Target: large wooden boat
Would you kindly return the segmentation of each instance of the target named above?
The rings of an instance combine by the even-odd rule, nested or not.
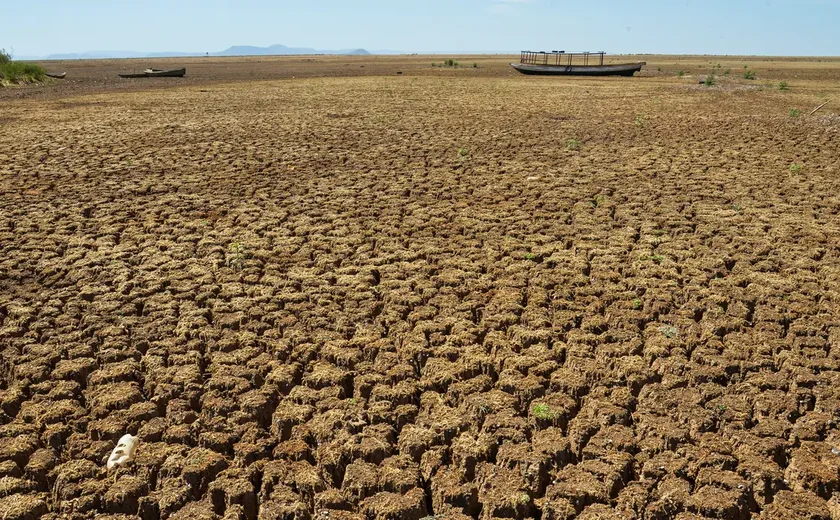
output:
[[[522,51],[519,63],[511,63],[512,67],[519,72],[528,75],[556,75],[579,76],[632,76],[642,68],[647,63],[643,62],[616,64],[604,64],[605,52],[588,52],[568,53],[564,51],[541,52],[527,51]]]

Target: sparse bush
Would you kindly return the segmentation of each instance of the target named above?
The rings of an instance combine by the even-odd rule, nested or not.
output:
[[[12,61],[11,54],[9,53],[4,49],[0,49],[0,65],[4,65]]]
[[[779,83],[778,87],[780,91],[788,91],[791,89],[790,88],[787,82],[783,81]]]
[[[795,163],[794,163],[790,165],[789,169],[792,174],[800,174],[804,168],[804,165]]]
[[[744,79],[750,80],[754,80],[756,79],[756,75],[754,71],[752,70],[748,70],[744,72]]]
[[[459,156],[463,158],[465,158],[469,156],[469,150],[465,148],[459,148],[458,151]]]
[[[473,63],[472,66],[472,67],[477,69],[478,68],[478,64],[477,63]]]
[[[704,85],[708,87],[713,86],[715,85],[716,81],[715,75],[712,73],[710,73],[703,82]]]
[[[789,108],[789,117],[792,118],[797,118],[801,115],[801,111],[800,110],[795,108],[791,108],[790,110]]]
[[[685,71],[681,70],[677,72],[677,77],[681,78],[686,74]]]
[[[580,148],[580,144],[581,144],[579,140],[574,138],[571,138],[566,140],[566,148],[569,150],[577,150]]]

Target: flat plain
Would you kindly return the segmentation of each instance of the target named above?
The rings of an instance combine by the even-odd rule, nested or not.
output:
[[[520,76],[505,65],[515,57],[457,57],[461,68],[438,67],[440,56],[314,57],[49,62],[68,72],[66,80],[38,87],[0,89],[0,515],[4,519],[441,519],[840,519],[840,203],[840,59],[643,56],[614,60],[649,62],[636,78],[553,78]],[[139,436],[137,455],[125,467],[106,473],[105,460],[125,432]],[[185,79],[119,80],[117,71],[187,65]]]

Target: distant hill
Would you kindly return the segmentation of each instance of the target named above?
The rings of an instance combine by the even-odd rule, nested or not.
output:
[[[51,54],[45,57],[25,56],[20,59],[39,60],[70,60],[93,59],[136,58],[190,57],[195,56],[260,56],[283,55],[309,55],[313,54],[326,55],[370,55],[371,53],[364,49],[336,50],[319,50],[312,48],[295,48],[277,44],[268,47],[246,46],[234,46],[219,52],[181,52],[177,51],[165,52],[110,51],[93,51],[81,53],[67,53]]]
[[[364,49],[344,50],[318,50],[311,48],[294,48],[281,45],[273,45],[268,47],[242,46],[234,46],[218,53],[210,53],[214,56],[248,56],[271,55],[304,55],[319,54],[342,55],[370,55],[370,53]]]

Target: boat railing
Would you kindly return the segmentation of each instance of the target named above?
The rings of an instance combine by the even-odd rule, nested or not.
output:
[[[604,51],[592,52],[576,52],[554,51],[549,52],[541,51],[522,51],[520,62],[524,64],[534,65],[553,66],[590,65],[604,65],[604,57],[606,53]]]

